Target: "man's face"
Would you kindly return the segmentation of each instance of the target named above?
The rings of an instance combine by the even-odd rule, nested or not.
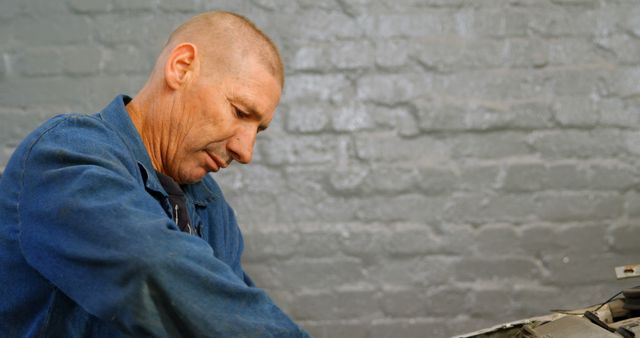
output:
[[[233,159],[244,164],[251,162],[252,155],[257,133],[267,127],[271,121],[281,93],[280,84],[257,59],[253,58],[243,63],[240,73],[218,77],[210,76],[201,76],[186,86],[180,100],[176,100],[172,109],[170,125],[164,127],[171,131],[165,146],[166,154],[162,154],[166,173],[180,183],[193,183],[199,181],[209,172],[216,172],[230,164]]]

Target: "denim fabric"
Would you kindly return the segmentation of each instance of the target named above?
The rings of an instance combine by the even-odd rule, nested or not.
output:
[[[225,201],[219,188],[210,176],[185,188],[190,221],[201,230],[202,238],[179,231],[174,221],[167,194],[158,180],[142,142],[125,109],[128,97],[118,96],[102,111],[94,115],[71,114],[54,117],[32,132],[16,149],[0,180],[0,336],[5,337],[302,337],[308,336],[279,309],[261,289],[254,287],[240,265],[243,242],[233,211]]]

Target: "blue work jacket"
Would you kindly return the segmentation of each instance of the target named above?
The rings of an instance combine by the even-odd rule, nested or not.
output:
[[[118,96],[102,111],[94,115],[67,114],[52,118],[27,136],[14,152],[0,180],[0,337],[7,337],[273,337],[305,337],[309,336],[286,316],[261,289],[256,288],[244,272],[240,263],[243,241],[232,210],[224,199],[220,189],[210,176],[185,188],[191,223],[199,229],[200,237],[179,231],[174,221],[168,197],[157,177],[141,139],[124,108],[130,97]]]

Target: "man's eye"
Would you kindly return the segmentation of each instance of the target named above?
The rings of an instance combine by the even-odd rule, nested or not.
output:
[[[245,117],[248,115],[245,112],[237,108],[234,108],[235,113],[236,117],[241,118]]]

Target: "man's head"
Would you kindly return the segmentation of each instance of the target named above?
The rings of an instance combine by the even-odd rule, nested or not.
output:
[[[179,27],[170,37],[160,56],[148,81],[139,93],[127,107],[149,153],[155,169],[172,177],[180,183],[192,183],[200,180],[210,171],[216,171],[226,166],[233,160],[243,163],[250,162],[257,132],[265,129],[271,121],[280,96],[284,79],[282,62],[277,50],[268,38],[246,19],[235,14],[224,12],[210,12],[196,16]]]

